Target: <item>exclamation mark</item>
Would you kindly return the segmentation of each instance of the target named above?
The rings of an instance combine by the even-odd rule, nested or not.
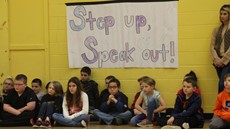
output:
[[[175,41],[170,41],[170,54],[171,56],[175,56],[174,42]],[[173,63],[174,62],[174,58],[171,58],[170,62]]]

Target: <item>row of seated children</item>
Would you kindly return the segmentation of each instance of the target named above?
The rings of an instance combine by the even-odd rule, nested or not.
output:
[[[130,117],[130,123],[135,126],[146,126],[153,125],[153,122],[156,122],[157,125],[163,126],[168,124],[173,125],[177,125],[182,126],[185,122],[187,128],[190,124],[190,127],[203,127],[204,120],[201,107],[201,99],[199,95],[194,92],[197,88],[196,82],[194,78],[190,77],[185,78],[183,82],[183,89],[182,87],[183,92],[179,92],[176,100],[175,107],[170,118],[165,117],[165,118],[159,116],[160,112],[166,109],[166,105],[163,99],[160,95],[159,91],[155,90],[155,80],[149,77],[145,76],[137,80],[141,86],[141,92],[136,97],[137,99],[135,103],[135,108],[133,108],[133,112],[135,116],[131,118],[131,111],[120,109],[126,107],[126,103],[120,99],[120,104],[122,105],[116,107],[116,105],[119,105],[119,97],[116,97],[123,93],[119,91],[120,87],[120,83],[112,83],[113,78],[108,84],[108,89],[103,90],[101,94],[101,98],[104,98],[104,102],[103,100],[100,108],[95,110],[94,113],[96,116],[100,118],[100,123],[109,124],[126,124]],[[126,116],[124,119],[124,113]],[[108,76],[108,78],[111,77],[113,76]],[[107,81],[107,77],[106,80]]]
[[[61,125],[74,126],[81,126],[85,127],[88,121],[88,109],[89,111],[88,97],[86,93],[82,91],[82,86],[81,88],[80,80],[76,77],[72,77],[69,81],[67,90],[63,99],[63,94],[64,94],[62,86],[58,81],[51,81],[47,88],[47,92],[42,98],[39,105],[39,101],[35,93],[32,89],[27,86],[27,78],[25,74],[20,74],[15,77],[15,80],[10,83],[14,83],[14,88],[8,91],[6,95],[3,96],[3,109],[0,115],[1,117],[0,126],[27,126],[33,124],[34,127],[39,127],[43,126],[47,127],[51,127],[51,123],[55,121]],[[36,123],[32,122],[35,117],[36,119]],[[4,81],[5,85],[9,81]]]
[[[174,110],[171,118],[166,118],[158,117],[157,111],[156,109],[160,109],[164,110],[166,106],[165,106],[164,102],[159,103],[159,100],[163,101],[163,98],[159,99],[159,95],[154,99],[149,99],[149,95],[156,93],[154,89],[155,85],[155,81],[148,77],[143,77],[143,79],[139,80],[142,88],[146,90],[141,91],[143,96],[143,94],[146,94],[148,99],[153,101],[146,102],[148,103],[144,105],[152,105],[149,103],[154,103],[155,105],[150,106],[150,109],[154,109],[156,110],[148,110],[148,106],[147,106],[147,110],[141,110],[144,108],[138,108],[141,103],[144,103],[144,97],[141,99],[140,95],[137,100],[140,99],[140,102],[137,101],[135,105],[137,111],[139,111],[138,116],[134,116],[131,120],[130,123],[134,125],[141,126],[151,125],[156,120],[158,125],[163,126],[168,124],[171,125],[177,125],[182,126],[182,122],[183,123],[187,122],[190,127],[201,127],[203,122],[203,118],[201,112],[199,112],[201,103],[200,97],[197,97],[197,94],[192,94],[196,89],[196,84],[194,79],[189,78],[185,78],[183,82],[183,92],[178,95],[176,101]],[[95,109],[95,116],[100,117],[101,123],[112,124],[126,124],[131,117],[131,113],[127,109],[127,104],[121,104],[124,106],[118,106],[126,110],[119,110],[121,115],[114,115],[114,110],[116,113],[116,105],[119,105],[121,103],[117,103],[121,98],[116,99],[116,95],[113,96],[114,92],[123,93],[118,90],[120,87],[120,82],[116,79],[112,79],[110,83],[112,84],[108,85],[109,96],[105,106],[101,110]],[[84,104],[80,104],[81,109],[77,106],[72,105],[72,110],[70,105],[69,107],[67,99],[64,99],[62,106],[64,106],[67,110],[62,109],[64,114],[53,111],[50,111],[51,114],[54,113],[52,118],[62,125],[71,126],[81,126],[85,127],[87,124],[88,116],[84,114],[88,114],[87,106],[84,106]],[[49,111],[49,107],[54,107],[53,102],[49,103],[49,102],[44,106],[46,110],[40,110],[39,114],[45,114],[43,115],[39,115],[38,121],[36,122],[35,126],[42,126],[43,123],[45,123],[45,126],[51,126],[50,123],[51,116],[45,113]],[[25,125],[22,120],[23,116],[20,114],[18,118],[14,118],[10,120],[4,119],[3,118],[4,122],[0,122],[0,126],[9,125]],[[196,109],[190,110],[190,109],[196,102],[199,108],[197,111]],[[68,81],[68,88],[65,96],[67,97],[68,90],[70,90],[70,83],[74,82]],[[106,120],[102,118],[106,115],[110,115],[112,118]],[[71,115],[70,111],[74,111],[77,107],[75,115]],[[122,113],[126,113],[126,118],[122,117]],[[47,89],[55,89],[51,82],[51,88]],[[66,100],[68,105],[64,105],[64,101]],[[107,108],[105,107],[110,107],[106,109],[114,109],[112,110],[102,110]],[[72,122],[72,119],[78,119],[76,124],[76,120]],[[25,78],[20,80],[25,83]],[[193,97],[197,101],[191,101]],[[89,102],[87,100],[81,102],[85,103]],[[223,118],[218,114],[219,118],[218,120]],[[82,85],[74,83],[75,86]],[[211,123],[210,126],[217,125],[212,123]],[[17,82],[17,76],[14,82]],[[83,107],[85,107],[85,113],[83,110]],[[127,98],[124,94],[123,98]],[[47,111],[44,113],[40,112],[42,111]],[[63,118],[60,120],[56,119],[58,118]],[[20,83],[15,85],[22,85]],[[80,87],[75,89],[82,89]],[[50,104],[53,106],[46,106]],[[151,116],[147,114],[153,114]],[[20,119],[22,121],[16,121]],[[59,87],[61,87],[59,82]],[[79,90],[83,93],[85,92]],[[81,98],[86,98],[85,96]],[[50,108],[52,110],[55,108]],[[64,121],[66,123],[61,123]],[[64,113],[66,111],[67,114]],[[60,115],[64,117],[60,117]],[[80,113],[84,112],[83,114]],[[41,121],[44,120],[44,122]],[[167,122],[164,121],[167,120]]]
[[[139,80],[139,81],[143,90],[137,100],[138,100],[136,105],[135,103],[136,110],[140,113],[136,116],[132,118],[131,123],[134,125],[143,126],[141,125],[146,125],[152,122],[153,116],[152,114],[158,113],[166,108],[166,105],[163,99],[160,95],[158,91],[155,90],[155,81],[152,79],[148,77],[144,77],[140,79]],[[115,124],[129,123],[128,122],[128,121],[131,117],[132,116],[128,110],[128,98],[121,92],[119,92],[120,86],[120,82],[115,77],[111,80],[116,80],[114,81],[116,82],[112,83],[116,88],[111,87],[113,88],[108,87],[107,91],[109,91],[109,95],[108,93],[106,98],[106,96],[102,97],[107,99],[106,103],[106,107],[104,102],[104,108],[102,105],[99,109],[101,110],[96,109],[94,114],[98,117],[100,118],[101,115],[96,115],[103,112],[104,110],[104,113],[112,113],[117,114],[117,112],[120,112],[121,114],[125,114],[126,117],[121,118],[112,116],[111,119],[104,123],[109,124],[111,124],[115,119]],[[44,114],[47,111],[43,108],[49,108],[46,106],[51,104],[50,103],[46,103],[43,101],[55,101],[53,100],[43,99],[41,102],[41,109],[39,113],[38,114],[38,119],[35,125],[36,126],[41,126],[45,122],[45,126],[50,126],[50,121],[51,115],[53,111],[51,111],[51,113],[45,117]],[[53,85],[54,84],[56,83],[54,82],[49,84],[52,85],[48,87],[48,94],[43,97],[46,98],[45,96],[50,96],[50,91],[52,88],[54,93],[55,89]],[[121,95],[123,102],[121,100],[121,104],[116,98],[117,96],[119,97],[117,93],[121,94]],[[117,105],[120,104],[120,105],[116,107],[124,107],[117,110],[115,105]],[[143,123],[143,118],[144,120],[146,115],[147,117],[147,121]],[[113,108],[111,108],[111,104],[114,108],[114,110],[109,110],[108,109],[113,109]],[[59,90],[61,86],[59,82]],[[59,94],[57,90],[55,94]],[[142,107],[140,106],[143,101]],[[147,113],[148,110],[151,113]],[[101,101],[101,105],[102,103],[104,101]],[[108,111],[102,109],[107,109]],[[60,99],[55,99],[58,100],[62,100]],[[44,119],[44,122],[41,121]],[[60,92],[60,96],[62,95]],[[55,103],[58,104],[58,102]],[[115,98],[115,103],[114,101]],[[59,104],[60,106],[60,101]],[[124,106],[119,106],[122,105]],[[43,116],[40,115],[42,114]]]

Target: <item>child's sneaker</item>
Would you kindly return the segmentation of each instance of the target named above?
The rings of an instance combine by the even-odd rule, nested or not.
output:
[[[34,123],[33,127],[38,127],[42,126],[42,121],[38,120],[37,120],[35,124]]]
[[[33,126],[35,123],[33,118],[32,118],[29,120],[31,125]]]
[[[148,127],[154,126],[152,125],[154,124],[150,121],[146,119],[144,120],[143,120],[137,124],[137,126],[141,127],[145,127],[143,126]]]
[[[46,127],[50,128],[51,126],[51,125],[50,121],[47,120],[43,122],[41,127]]]
[[[85,121],[83,119],[81,122],[81,126],[85,128],[87,125]]]
[[[185,121],[182,125],[183,128],[185,129],[189,129],[190,128],[188,123],[185,123]]]

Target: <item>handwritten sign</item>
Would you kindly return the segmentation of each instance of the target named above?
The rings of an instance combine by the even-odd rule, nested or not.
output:
[[[178,42],[177,9],[177,1],[173,1],[169,2],[161,2],[115,3],[106,4],[84,5],[67,5],[67,23],[68,45],[69,68],[80,68],[84,66],[88,66],[92,68],[113,68],[136,67],[142,67],[151,68],[155,67],[168,68],[178,68]]]

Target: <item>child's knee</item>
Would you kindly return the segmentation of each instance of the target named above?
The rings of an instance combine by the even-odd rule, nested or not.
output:
[[[131,118],[130,123],[131,125],[136,126],[137,123],[135,118]]]

